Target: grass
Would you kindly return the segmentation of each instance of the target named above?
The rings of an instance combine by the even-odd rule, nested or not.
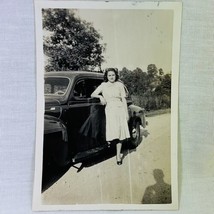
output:
[[[145,114],[147,117],[150,117],[162,114],[169,113],[171,112],[171,110],[169,107],[168,109],[164,109],[156,110],[146,111]]]

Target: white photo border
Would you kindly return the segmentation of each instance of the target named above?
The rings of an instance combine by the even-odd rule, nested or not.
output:
[[[35,0],[35,12],[36,44],[36,71],[37,93],[37,109],[36,132],[35,159],[34,192],[33,190],[33,205],[32,207],[34,211],[63,210],[174,210],[178,209],[178,144],[178,100],[179,68],[180,42],[181,27],[182,2],[112,2],[90,1],[51,1]],[[172,197],[172,204],[100,204],[54,205],[46,205],[42,204],[41,192],[42,172],[42,153],[44,110],[44,100],[43,96],[44,92],[44,79],[43,81],[44,70],[42,30],[42,14],[41,12],[43,8],[62,8],[95,9],[142,9],[146,10],[150,9],[159,10],[173,10],[174,14],[173,27],[172,61],[172,68],[173,72],[172,74],[171,115],[171,175]]]

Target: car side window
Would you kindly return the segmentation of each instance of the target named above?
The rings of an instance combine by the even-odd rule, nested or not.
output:
[[[92,78],[89,79],[79,80],[76,84],[74,88],[74,92],[73,90],[74,97],[83,99],[86,98],[90,98],[92,93],[103,81],[102,79],[90,79]]]
[[[85,80],[81,80],[77,82],[74,88],[74,92],[73,93],[75,97],[84,98],[86,98],[86,93]]]

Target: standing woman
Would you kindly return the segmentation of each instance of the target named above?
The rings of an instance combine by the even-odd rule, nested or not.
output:
[[[117,140],[116,147],[116,156],[117,164],[120,165],[122,164],[121,152],[122,146],[122,141],[130,137],[128,125],[128,112],[126,99],[126,95],[125,91],[124,86],[119,80],[118,82],[119,76],[117,70],[113,68],[108,68],[110,69],[106,69],[104,76],[104,82],[99,86],[97,88],[91,95],[91,97],[99,98],[102,104],[107,106],[105,107],[106,123],[106,140],[108,143],[114,140]]]

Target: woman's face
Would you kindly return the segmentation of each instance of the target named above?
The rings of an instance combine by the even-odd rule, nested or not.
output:
[[[107,76],[108,81],[112,83],[115,82],[116,78],[115,72],[113,71],[108,71]]]

